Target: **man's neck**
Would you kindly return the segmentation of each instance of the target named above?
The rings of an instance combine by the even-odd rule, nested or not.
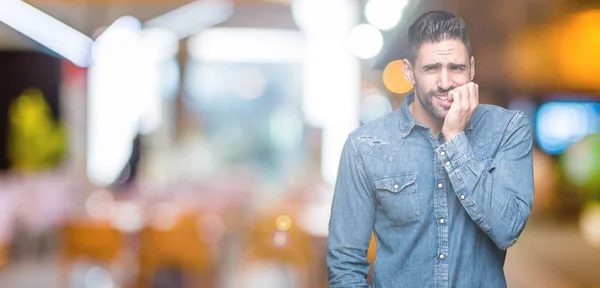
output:
[[[414,100],[408,107],[410,112],[415,119],[418,123],[431,129],[433,135],[438,135],[441,131],[443,125],[443,121],[436,119],[427,111],[423,108],[418,99],[416,94]]]

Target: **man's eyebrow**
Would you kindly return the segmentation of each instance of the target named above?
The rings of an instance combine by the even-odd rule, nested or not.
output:
[[[462,69],[466,68],[466,64],[452,63],[451,62],[448,66],[451,68],[464,68]]]
[[[431,69],[436,69],[441,67],[442,65],[442,64],[438,62],[438,63],[427,64],[422,66],[423,71],[424,70]]]
[[[423,65],[422,68],[424,70],[434,69],[438,69],[442,67],[442,64],[438,62],[439,63],[435,63],[427,64]],[[467,67],[467,65],[466,64],[456,63],[448,63],[447,66],[452,69],[463,69]]]

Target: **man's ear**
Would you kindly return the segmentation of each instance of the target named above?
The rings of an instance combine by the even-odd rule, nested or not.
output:
[[[412,83],[410,84],[415,85],[416,81],[415,83],[414,73],[412,65],[408,59],[403,59],[402,61],[403,63],[402,68],[404,76],[407,82]]]
[[[473,81],[475,74],[475,60],[473,56],[471,56],[470,65],[471,66],[470,73],[470,80]]]

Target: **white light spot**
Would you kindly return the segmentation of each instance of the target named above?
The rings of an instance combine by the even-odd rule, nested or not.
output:
[[[381,51],[383,44],[383,37],[380,31],[376,28],[368,24],[360,24],[355,27],[350,33],[348,39],[348,43],[350,52],[357,57],[363,59],[369,59],[374,57]]]
[[[401,18],[403,8],[406,6],[407,0],[370,0],[365,7],[365,16],[369,23],[378,28],[382,30],[388,30],[396,26],[399,22]]]

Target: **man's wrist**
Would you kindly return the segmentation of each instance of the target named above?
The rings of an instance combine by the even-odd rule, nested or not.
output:
[[[435,151],[438,155],[441,162],[448,171],[460,166],[471,159],[474,156],[469,144],[467,136],[462,132],[453,137],[453,138],[447,141],[436,148]]]
[[[442,134],[444,138],[444,142],[446,142],[450,140],[456,136],[457,135],[461,133],[463,131],[450,131],[448,132],[442,131]]]

